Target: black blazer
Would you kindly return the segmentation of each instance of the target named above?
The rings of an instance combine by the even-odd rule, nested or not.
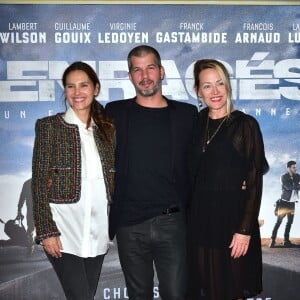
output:
[[[178,204],[184,211],[190,191],[190,185],[188,176],[187,157],[197,116],[197,111],[196,106],[181,102],[170,100],[165,98],[170,108],[171,148],[171,158],[173,179],[176,187]],[[129,118],[131,110],[136,98],[131,99],[115,101],[108,103],[105,108],[108,115],[114,120],[116,129],[116,148],[115,167],[116,171],[115,178],[115,190],[110,213],[110,239],[114,237],[116,229],[118,225],[118,215],[121,209],[123,196],[126,191],[126,182],[128,166],[128,132]]]

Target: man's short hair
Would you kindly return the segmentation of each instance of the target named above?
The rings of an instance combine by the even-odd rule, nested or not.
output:
[[[134,56],[138,57],[142,57],[149,54],[154,54],[156,62],[155,63],[160,67],[162,66],[161,62],[161,58],[159,52],[154,48],[148,45],[139,45],[141,46],[137,46],[130,51],[127,58],[128,67],[129,71],[131,71],[132,65],[131,58]]]
[[[296,161],[290,161],[288,162],[287,163],[287,168],[289,168],[293,165],[296,165]]]

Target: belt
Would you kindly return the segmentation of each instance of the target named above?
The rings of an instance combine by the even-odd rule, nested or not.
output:
[[[295,200],[297,201],[292,201],[286,200],[282,198],[281,199],[282,201],[290,203],[297,203],[299,201]]]
[[[180,208],[177,206],[173,206],[175,207],[170,207],[166,209],[163,211],[162,212],[163,215],[176,213],[180,211]]]

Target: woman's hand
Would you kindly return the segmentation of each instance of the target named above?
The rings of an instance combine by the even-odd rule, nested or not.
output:
[[[43,240],[42,243],[44,250],[50,255],[56,258],[58,258],[62,256],[61,251],[63,248],[59,237],[51,237]]]
[[[236,258],[240,258],[238,257],[243,256],[247,253],[251,236],[249,235],[245,235],[237,233],[234,233],[232,241],[229,247],[230,248],[232,249],[231,253],[231,257]]]

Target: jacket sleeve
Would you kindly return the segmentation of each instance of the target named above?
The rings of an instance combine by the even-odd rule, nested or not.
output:
[[[52,148],[53,130],[50,122],[46,122],[43,120],[37,120],[35,128],[35,137],[32,162],[32,189],[33,211],[34,221],[36,229],[36,242],[38,243],[46,238],[60,235],[60,234],[52,217],[51,209],[49,204],[48,193],[48,189],[51,184],[51,179],[49,176],[49,167],[52,155]]]
[[[105,110],[107,114],[110,118],[114,119],[114,104],[113,106],[112,102],[110,102],[106,104],[105,109]]]
[[[245,207],[244,215],[238,232],[242,234],[251,234],[254,224],[258,218],[261,202],[262,193],[263,185],[263,175],[267,172],[269,167],[267,161],[265,157],[264,144],[262,134],[259,126],[256,120],[248,117],[243,124],[243,130],[245,142],[245,155],[247,159],[248,163],[248,169],[246,173],[246,182],[247,188],[246,192]]]
[[[282,188],[287,191],[292,191],[294,189],[292,180],[290,180],[290,177],[286,174],[285,174],[280,177],[280,183],[282,184]]]

